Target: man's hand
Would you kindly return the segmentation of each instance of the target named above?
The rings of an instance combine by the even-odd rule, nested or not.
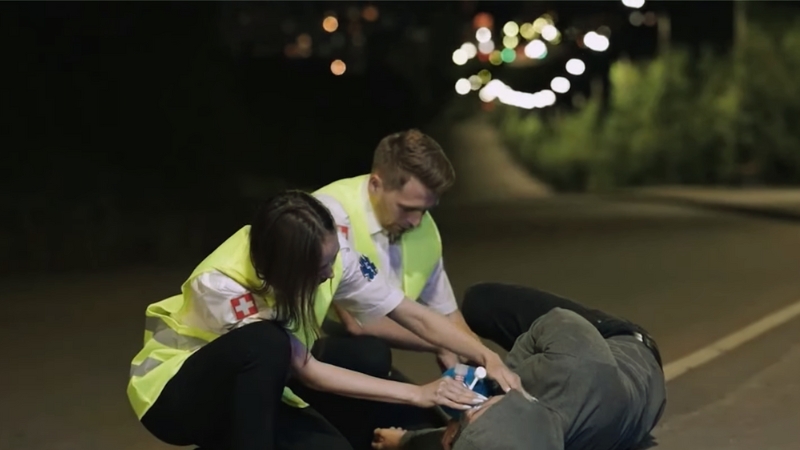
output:
[[[445,350],[441,350],[437,355],[437,361],[442,371],[446,371],[446,370],[456,366],[460,362],[460,358],[455,353]]]
[[[361,334],[362,327],[354,317],[338,304],[334,302],[335,303],[331,303],[331,307],[339,318],[341,322],[345,327],[350,334],[357,335]]]
[[[488,361],[485,367],[487,371],[487,376],[495,380],[503,390],[506,393],[513,389],[523,392],[520,377],[509,369],[503,362],[498,355],[496,355]]]

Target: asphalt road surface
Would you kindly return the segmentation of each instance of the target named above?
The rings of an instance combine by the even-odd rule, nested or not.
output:
[[[518,283],[550,290],[627,317],[646,326],[658,340],[666,362],[673,361],[800,298],[800,229],[798,225],[740,217],[677,206],[640,203],[630,204],[589,197],[560,197],[505,205],[460,207],[435,213],[443,232],[446,267],[459,297],[470,283],[486,280]],[[5,311],[0,318],[0,390],[4,407],[0,411],[0,449],[29,450],[154,449],[169,448],[151,438],[138,424],[124,397],[130,360],[141,343],[144,306],[176,292],[191,268],[176,269],[152,268],[102,274],[58,276],[3,281],[0,286]],[[783,450],[797,447],[800,402],[797,372],[800,367],[800,328],[795,320],[669,384],[670,407],[656,435],[663,449],[757,448]],[[427,381],[438,375],[432,357],[397,352],[397,365],[417,381]]]

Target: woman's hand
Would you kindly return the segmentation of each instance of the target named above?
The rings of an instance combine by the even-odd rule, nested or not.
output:
[[[471,408],[484,402],[488,399],[482,395],[472,391],[462,382],[449,377],[443,377],[429,384],[419,386],[420,390],[415,405],[424,408],[428,408],[438,405],[460,410],[466,410]]]

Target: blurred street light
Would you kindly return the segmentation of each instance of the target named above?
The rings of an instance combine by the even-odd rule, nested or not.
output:
[[[547,48],[543,41],[536,39],[527,44],[524,50],[526,56],[532,59],[539,59],[544,58],[547,54]]]
[[[556,94],[550,90],[543,90],[534,94],[516,91],[498,80],[492,80],[479,90],[479,98],[484,102],[488,103],[497,100],[504,104],[526,109],[543,108],[555,104],[556,100]]]
[[[513,49],[509,48],[506,48],[501,51],[501,58],[503,62],[507,63],[511,63],[515,61],[516,57],[516,53]]]
[[[500,93],[502,91],[509,88],[505,84],[500,81],[495,79],[486,84],[479,92],[479,97],[482,101],[486,102],[490,102],[496,99]]]
[[[630,14],[629,18],[629,22],[634,26],[640,26],[644,23],[645,17],[640,11],[635,11]]]
[[[548,20],[542,17],[536,19],[533,23],[533,31],[537,33],[541,34],[542,30],[548,25],[552,25]]]
[[[474,58],[477,54],[478,49],[477,48],[474,44],[470,42],[467,42],[462,45],[460,49],[466,53],[469,59]]]
[[[482,27],[491,28],[493,25],[493,18],[491,14],[485,13],[478,13],[473,20],[473,27],[478,28]]]
[[[479,52],[485,54],[490,54],[495,48],[494,42],[490,40],[488,41],[479,43],[478,48]]]
[[[502,64],[503,61],[501,53],[499,50],[495,50],[490,54],[489,58],[489,62],[494,65],[498,66]]]
[[[338,76],[344,74],[346,70],[346,65],[342,60],[338,59],[334,60],[331,64],[331,71],[334,75]]]
[[[520,28],[520,35],[524,38],[528,40],[530,40],[534,38],[536,34],[536,32],[534,29],[533,25],[530,23],[524,23]]]
[[[638,9],[644,6],[645,2],[645,0],[622,0],[623,5],[630,8],[637,9]]]
[[[456,82],[455,87],[456,92],[460,95],[465,95],[470,92],[471,88],[471,84],[470,81],[464,78],[461,78]]]
[[[452,58],[452,60],[455,64],[460,66],[465,64],[468,62],[469,58],[467,54],[464,50],[460,49],[453,51]]]
[[[362,12],[362,16],[366,21],[373,22],[377,20],[379,15],[378,9],[374,6],[366,6]]]
[[[325,31],[331,33],[335,32],[338,28],[338,20],[335,18],[337,17],[329,16],[323,20],[322,26]]]
[[[580,75],[584,73],[586,68],[585,64],[582,60],[575,58],[571,58],[573,59],[568,60],[566,64],[566,68],[567,72],[573,75]]]
[[[545,40],[549,41],[553,41],[559,34],[559,32],[555,26],[548,24],[542,28],[541,35]]]
[[[483,82],[482,78],[478,75],[473,75],[469,77],[468,81],[470,82],[470,86],[472,91],[476,91],[482,87],[483,83]]]
[[[491,32],[488,28],[482,27],[477,30],[475,35],[478,42],[481,43],[489,42],[491,40],[492,36]]]
[[[516,37],[519,33],[520,29],[517,23],[510,21],[505,24],[503,28],[503,32],[504,32],[506,36],[512,37]]]
[[[514,36],[505,36],[503,39],[503,46],[509,49],[513,49],[516,48],[519,42],[519,41],[518,37]]]
[[[561,93],[562,94],[568,92],[570,88],[570,84],[569,80],[563,77],[555,77],[551,82],[550,86],[553,91],[557,93]]]
[[[598,52],[602,52],[608,49],[610,44],[608,38],[597,33],[593,31],[584,34],[583,41],[587,48]]]
[[[535,107],[542,108],[555,104],[556,100],[556,96],[554,92],[549,90],[543,90],[534,94],[534,102]]]

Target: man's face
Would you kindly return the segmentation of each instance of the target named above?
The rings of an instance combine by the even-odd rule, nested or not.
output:
[[[468,425],[472,423],[488,410],[491,406],[495,404],[504,398],[503,394],[492,397],[488,400],[479,406],[466,411],[462,420],[462,426]]]
[[[387,233],[392,240],[399,238],[403,233],[419,225],[425,212],[429,210],[437,204],[438,198],[434,192],[423,185],[416,177],[411,177],[400,189],[388,190],[378,174],[371,174],[369,181],[369,189],[370,197],[378,222]]]
[[[482,404],[463,413],[459,421],[451,423],[446,430],[442,440],[442,445],[445,450],[450,450],[456,439],[463,430],[466,427],[473,423],[492,406],[505,397],[502,395],[498,395],[492,397]]]

